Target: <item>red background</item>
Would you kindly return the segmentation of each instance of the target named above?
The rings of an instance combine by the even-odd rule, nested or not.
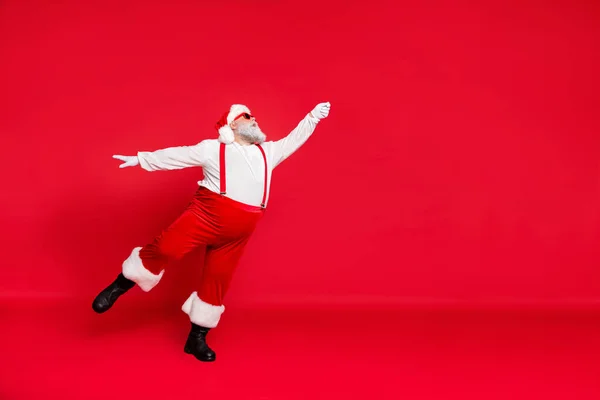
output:
[[[0,122],[2,149],[0,318],[0,399],[36,399],[59,395],[63,399],[151,398],[322,399],[598,399],[600,344],[599,192],[600,124],[598,92],[600,5],[592,1],[404,1],[335,2],[253,1],[60,2],[4,1],[0,3]],[[202,364],[182,351],[190,323],[179,307],[194,288],[202,258],[198,252],[177,263],[150,294],[134,289],[110,312],[99,316],[91,311],[92,300],[116,275],[132,248],[147,243],[178,215],[196,190],[201,169],[149,173],[138,168],[119,169],[112,155],[189,144],[217,136],[213,125],[232,102],[248,104],[271,139],[283,138],[318,102],[331,101],[331,112],[303,147],[275,171],[270,206],[238,269],[226,301],[227,313],[209,338],[218,355],[216,364]]]
[[[115,275],[132,247],[145,244],[180,212],[194,192],[201,169],[155,173],[134,169],[121,170],[111,156],[192,143],[215,137],[214,122],[233,101],[248,104],[271,139],[283,138],[316,103],[330,100],[333,110],[306,145],[276,171],[269,210],[242,261],[229,295],[229,303],[331,302],[426,303],[582,303],[600,300],[598,185],[599,136],[598,97],[598,5],[585,1],[544,3],[390,2],[378,1],[337,4],[329,2],[267,2],[91,3],[3,2],[0,23],[2,79],[3,193],[3,275],[0,292],[4,296],[85,296],[87,301]],[[170,273],[156,296],[185,298],[195,259],[193,255]]]

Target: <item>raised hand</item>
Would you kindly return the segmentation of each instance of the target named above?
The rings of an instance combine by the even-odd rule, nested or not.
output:
[[[317,105],[315,107],[311,112],[312,115],[316,118],[320,120],[325,118],[329,115],[330,107],[331,107],[329,102],[324,102],[326,103],[320,103]]]

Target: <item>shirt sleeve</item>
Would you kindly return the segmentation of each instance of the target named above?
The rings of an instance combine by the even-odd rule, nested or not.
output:
[[[299,123],[294,130],[293,130],[285,137],[277,141],[269,142],[269,147],[271,154],[273,164],[272,168],[274,168],[290,156],[304,144],[313,133],[319,121],[319,120],[313,117],[308,113]]]
[[[186,146],[172,147],[158,150],[151,152],[140,151],[137,154],[141,167],[148,171],[175,170],[190,167],[196,167],[205,165],[207,161],[207,155],[206,142],[204,141],[192,146]]]

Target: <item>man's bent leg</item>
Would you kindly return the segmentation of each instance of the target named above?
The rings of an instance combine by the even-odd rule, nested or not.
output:
[[[114,282],[102,291],[93,302],[93,310],[99,313],[105,312],[112,307],[118,298],[136,284],[145,292],[152,290],[159,282],[164,274],[164,270],[171,261],[179,259],[204,241],[200,228],[201,222],[191,211],[186,211],[149,244],[143,247],[135,247],[129,256],[122,264],[122,271]]]
[[[209,247],[206,254],[201,283],[198,291],[192,293],[183,305],[182,310],[189,316],[192,327],[185,345],[184,350],[187,354],[192,354],[201,361],[212,361],[216,360],[216,353],[206,344],[206,336],[210,330],[218,325],[221,315],[224,311],[223,299],[227,291],[235,269],[240,259],[248,239],[248,237],[219,247]]]

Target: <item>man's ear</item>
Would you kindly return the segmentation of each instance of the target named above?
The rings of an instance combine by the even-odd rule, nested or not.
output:
[[[233,130],[237,128],[237,125],[235,121],[232,121],[232,123],[228,125],[232,128],[231,129]]]

